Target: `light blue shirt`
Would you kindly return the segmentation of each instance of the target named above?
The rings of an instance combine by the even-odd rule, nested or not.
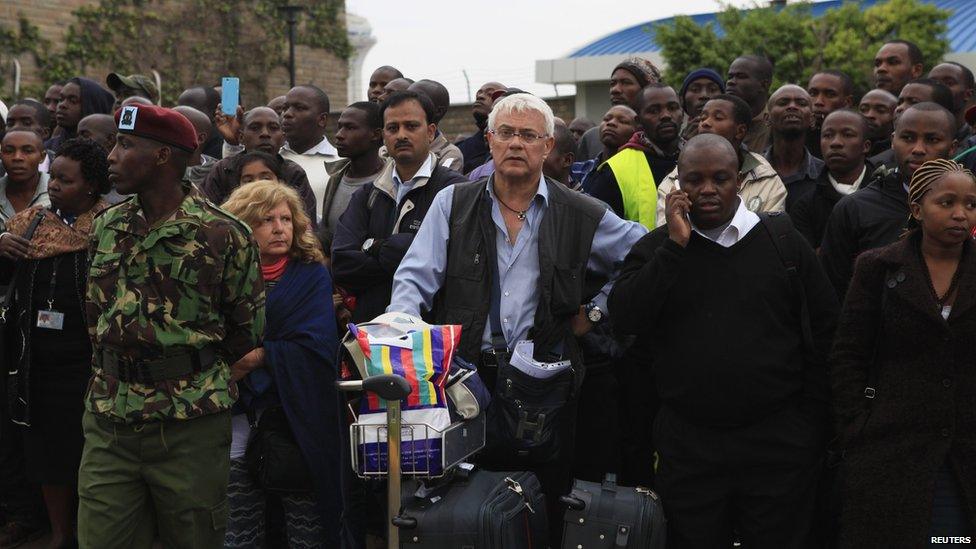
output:
[[[396,191],[396,202],[399,207],[406,195],[413,187],[416,182],[422,178],[430,178],[432,174],[435,158],[433,154],[429,153],[426,160],[412,178],[403,183],[394,165],[392,177]]]
[[[526,213],[526,219],[514,242],[510,242],[498,200],[493,194],[493,177],[485,188],[492,201],[492,219],[496,227],[496,250],[501,293],[500,314],[504,336],[510,348],[525,337],[533,325],[538,302],[539,261],[538,246],[541,221],[547,210],[549,196],[546,181],[541,177],[537,193]],[[454,187],[447,187],[437,194],[411,246],[395,273],[392,300],[387,312],[400,312],[418,316],[431,309],[435,295],[443,285],[447,266],[447,249]],[[607,314],[606,300],[620,266],[633,244],[647,232],[642,225],[622,219],[608,209],[599,223],[594,236],[587,270],[610,281],[593,301]],[[487,349],[491,347],[490,322],[486,322],[482,348]]]

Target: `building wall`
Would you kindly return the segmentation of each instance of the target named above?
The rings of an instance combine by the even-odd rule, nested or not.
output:
[[[54,49],[62,47],[68,28],[74,20],[73,12],[80,7],[95,4],[95,0],[0,0],[0,24],[9,28],[16,28],[20,16],[26,17],[33,25],[38,27],[41,37],[49,41]],[[328,94],[333,105],[345,105],[347,101],[346,83],[349,73],[347,62],[326,51],[299,45],[296,49],[296,84],[311,83],[323,88]],[[248,105],[263,104],[269,99],[287,92],[289,83],[286,61],[283,65],[269,73],[267,81],[267,97],[248,97],[245,92],[243,99]],[[17,57],[22,65],[21,89],[48,83],[42,82],[31,55],[27,54]],[[84,75],[102,83],[109,72],[116,70],[124,73],[133,70],[127,67],[89,67]],[[0,69],[5,71],[7,84],[0,92],[0,98],[9,99],[12,95],[12,72],[6,63]],[[222,73],[218,68],[214,73],[206,76],[207,81],[182,83],[186,85],[217,84],[221,76],[234,76]],[[175,102],[176,97],[163,97],[163,103],[169,105]],[[178,9],[179,0],[163,0]],[[340,13],[339,19],[344,25],[345,16]],[[184,44],[189,52],[193,44]],[[161,74],[161,78],[166,82],[167,74]],[[287,45],[282,49],[287,53]]]
[[[326,51],[299,45],[296,49],[296,85],[307,84],[313,84],[323,89],[329,97],[331,110],[348,103],[348,92],[346,82],[349,76],[349,68],[347,62]],[[286,94],[289,89],[289,77],[287,67],[281,67],[271,72],[268,81],[268,100],[277,96]]]

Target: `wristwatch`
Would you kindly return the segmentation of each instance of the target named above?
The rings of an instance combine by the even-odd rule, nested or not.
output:
[[[600,323],[604,318],[604,313],[597,305],[591,302],[584,306],[584,310],[589,321],[595,324]]]
[[[375,239],[373,238],[369,238],[364,241],[364,242],[361,248],[361,251],[365,253],[369,253],[370,249],[373,245],[375,243]]]

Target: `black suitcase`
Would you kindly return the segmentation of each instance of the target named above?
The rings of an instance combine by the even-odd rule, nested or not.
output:
[[[659,497],[650,489],[617,487],[615,474],[608,474],[603,483],[576,480],[571,494],[560,499],[567,505],[564,521],[562,548],[567,549],[588,548],[643,549],[664,549],[666,540],[665,518]]]
[[[482,470],[462,471],[443,484],[432,488],[422,487],[414,480],[404,480],[401,514],[393,520],[400,529],[400,548],[421,549],[543,549],[547,547],[547,524],[545,498],[538,480],[531,472],[495,472]]]

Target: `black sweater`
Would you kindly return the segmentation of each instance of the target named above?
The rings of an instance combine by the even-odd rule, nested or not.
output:
[[[794,403],[815,405],[823,411],[828,397],[825,361],[840,305],[810,246],[796,233],[799,279],[805,288],[815,348],[805,353],[800,321],[800,300],[766,229],[761,222],[736,244],[727,249],[694,232],[686,249],[669,240],[666,225],[643,237],[631,250],[611,294],[609,306],[615,328],[648,342],[659,392],[664,404],[693,423],[721,427],[750,424]]]

